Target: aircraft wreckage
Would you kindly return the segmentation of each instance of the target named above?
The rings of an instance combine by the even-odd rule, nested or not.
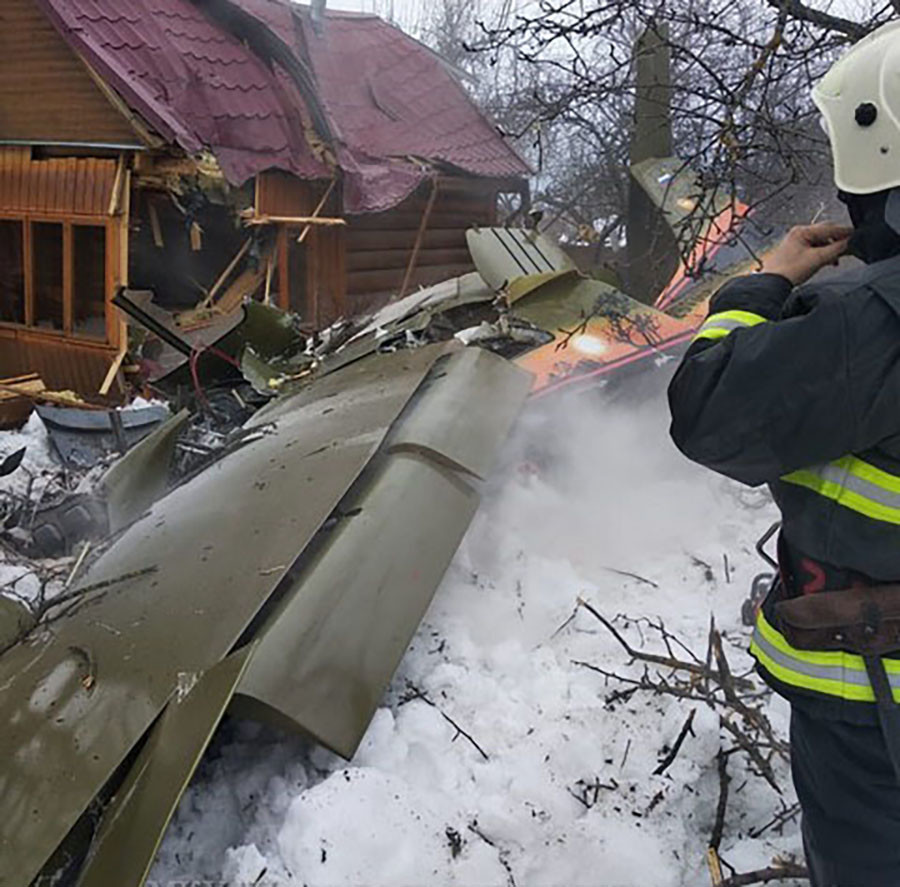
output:
[[[30,545],[71,549],[76,538],[96,537],[95,556],[72,588],[34,608],[0,596],[0,880],[2,887],[47,883],[92,887],[143,884],[177,802],[226,710],[298,731],[344,756],[351,757],[476,510],[480,488],[527,397],[623,371],[634,362],[656,362],[685,345],[692,332],[683,322],[630,300],[605,282],[584,277],[549,239],[521,229],[470,230],[469,243],[478,271],[398,300],[367,320],[339,325],[311,339],[298,332],[288,315],[251,300],[225,327],[210,327],[188,339],[146,293],[120,291],[116,304],[150,332],[159,389],[214,403],[217,395],[247,407],[250,416],[202,463],[171,482],[171,460],[192,421],[186,409],[174,414],[112,464],[91,491],[37,513]]]

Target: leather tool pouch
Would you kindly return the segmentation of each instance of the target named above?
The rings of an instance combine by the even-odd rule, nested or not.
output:
[[[900,651],[900,585],[891,584],[810,594],[777,602],[774,609],[779,629],[791,645],[801,650],[844,650],[864,656],[882,656]]]

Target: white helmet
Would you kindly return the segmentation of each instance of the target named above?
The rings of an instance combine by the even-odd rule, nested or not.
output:
[[[832,148],[835,181],[838,188],[849,193],[868,194],[900,186],[900,21],[893,21],[879,28],[855,44],[814,87],[811,97],[822,114]]]

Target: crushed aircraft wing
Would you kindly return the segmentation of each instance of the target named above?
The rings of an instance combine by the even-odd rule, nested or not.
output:
[[[83,869],[87,884],[107,883],[115,869],[117,887],[140,887],[147,873],[147,860],[223,708],[233,702],[310,733],[345,754],[352,753],[476,507],[479,477],[486,473],[529,389],[530,377],[500,357],[446,342],[400,352],[370,355],[273,400],[250,420],[225,454],[161,498],[117,534],[65,599],[0,655],[0,868],[0,887],[25,887],[42,872]],[[133,853],[121,849],[121,820],[142,824]],[[294,670],[278,652],[280,642],[298,659]],[[239,668],[224,665],[257,641]],[[188,692],[195,682],[211,688],[209,697]],[[320,696],[327,687],[327,706],[312,705]]]

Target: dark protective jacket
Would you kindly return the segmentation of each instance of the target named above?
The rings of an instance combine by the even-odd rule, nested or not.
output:
[[[711,299],[710,312],[668,388],[674,442],[689,458],[746,484],[769,484],[783,517],[782,542],[795,562],[807,558],[827,566],[834,575],[859,575],[876,582],[900,580],[900,257],[895,257],[795,289],[779,275],[755,274],[730,281]],[[793,701],[802,698],[824,715],[869,721],[874,698],[862,658],[846,651],[796,651],[776,629],[771,599],[761,611],[751,649],[766,680]],[[900,662],[899,658],[886,664],[895,698],[900,702]]]

